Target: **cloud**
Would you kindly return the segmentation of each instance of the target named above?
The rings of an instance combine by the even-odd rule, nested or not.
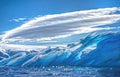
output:
[[[44,50],[45,49],[50,47],[48,46],[41,46],[27,45],[23,45],[9,44],[1,44],[0,42],[0,50],[5,50],[18,51],[29,51],[33,50],[38,51]],[[65,48],[67,46],[65,45],[54,45],[50,48],[60,47]]]
[[[26,45],[22,45],[10,44],[0,44],[0,49],[2,49],[14,51],[19,51],[17,50],[21,51],[19,50],[25,51],[29,51],[33,50],[40,51],[42,49],[46,48],[46,46],[36,46]]]
[[[112,28],[94,28],[94,27],[107,25],[110,24],[117,23],[115,22],[120,21],[120,14],[116,13],[116,12],[120,11],[120,8],[118,7],[114,7],[112,8],[103,8],[91,10],[78,11],[65,13],[59,14],[48,15],[40,17],[37,17],[16,28],[6,32],[3,37],[2,40],[5,41],[23,41],[21,40],[28,41],[46,41],[52,41],[52,39],[61,38],[67,37],[72,35],[77,34],[87,33],[100,30],[108,30]],[[18,19],[21,20],[23,19]]]
[[[10,20],[11,21],[18,22],[26,20],[26,18],[19,18]]]

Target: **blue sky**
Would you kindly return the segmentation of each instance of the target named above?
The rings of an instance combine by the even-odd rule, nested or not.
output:
[[[24,23],[24,22],[29,20],[35,17],[43,15],[61,13],[76,11],[82,10],[86,10],[99,8],[112,7],[116,7],[120,6],[120,1],[118,0],[0,0],[0,33],[4,33],[3,32],[14,28],[19,26]],[[26,18],[26,19],[19,22],[15,22],[14,19],[18,19],[21,18]]]

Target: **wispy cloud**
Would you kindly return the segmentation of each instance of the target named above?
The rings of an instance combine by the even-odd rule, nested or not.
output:
[[[26,20],[26,18],[19,18],[10,20],[11,21],[18,22]]]
[[[112,8],[104,8],[91,10],[79,11],[65,13],[59,14],[48,15],[41,17],[37,17],[16,28],[9,31],[5,33],[3,38],[1,39],[5,41],[11,41],[9,40],[16,41],[22,41],[24,38],[24,41],[28,41],[26,40],[28,39],[32,41],[38,40],[41,41],[52,41],[52,39],[58,38],[62,38],[70,36],[76,34],[87,33],[100,30],[107,30],[111,28],[94,28],[92,27],[102,26],[114,23],[118,21],[120,21],[120,14],[115,13],[118,11],[120,11],[120,8],[114,7]],[[24,20],[24,18],[22,19],[22,18],[17,21]]]
[[[0,49],[2,49],[9,50],[9,49],[13,51],[19,51],[17,50],[28,51],[33,50],[40,51],[42,49],[46,48],[46,46],[36,46],[26,45],[22,45],[10,44],[0,44]]]

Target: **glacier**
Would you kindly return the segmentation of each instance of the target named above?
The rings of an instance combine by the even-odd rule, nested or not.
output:
[[[53,48],[51,47],[45,48],[41,50],[28,50],[30,51],[24,50],[14,51],[5,49],[7,50],[0,49],[0,66],[20,66],[24,67],[35,66],[83,66],[90,67],[88,66],[99,67],[109,67],[116,66],[116,67],[120,66],[120,33],[118,32],[114,33],[98,34],[94,34],[94,33],[87,36],[83,39],[76,43],[72,43],[67,45],[66,47],[62,48],[58,46]]]

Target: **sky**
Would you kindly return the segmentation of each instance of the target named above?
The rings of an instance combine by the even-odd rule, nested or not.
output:
[[[61,13],[77,11],[82,10],[86,10],[98,8],[113,7],[115,7],[120,6],[120,1],[118,0],[0,0],[0,33],[4,33],[3,32],[14,28],[21,25],[22,24],[31,19],[38,16],[41,16],[49,14],[57,14]],[[19,20],[21,22],[16,22]],[[18,19],[21,18],[21,20]]]
[[[3,39],[5,39],[9,38],[9,41],[13,38],[12,40],[17,41],[22,40],[31,41],[30,37],[31,38],[32,38],[32,41],[36,39],[37,41],[41,41],[48,44],[48,42],[53,43],[59,40],[59,42],[70,42],[71,40],[72,39],[76,37],[74,37],[69,36],[72,34],[77,37],[80,32],[77,31],[82,30],[83,30],[83,33],[99,30],[98,28],[94,28],[94,29],[90,27],[88,28],[84,28],[79,25],[80,26],[73,26],[74,25],[77,23],[79,24],[82,22],[86,27],[86,22],[84,23],[83,20],[79,19],[79,17],[83,16],[83,18],[89,18],[89,20],[87,19],[84,20],[86,21],[90,24],[95,27],[96,25],[98,26],[103,25],[112,24],[120,20],[119,17],[120,15],[116,13],[118,13],[119,13],[120,1],[118,0],[0,0],[0,33],[1,35],[6,32],[7,32],[4,37]],[[55,27],[55,25],[61,25],[62,23],[63,27]],[[53,29],[57,30],[50,33],[49,31],[52,31],[52,29],[55,30]],[[95,18],[97,15],[98,13],[99,17],[97,18]],[[67,40],[62,38],[64,37],[65,39],[67,35]],[[48,24],[49,24],[53,25],[49,27]],[[65,21],[61,22],[59,21],[63,20]],[[39,34],[42,37],[38,37]],[[60,36],[61,40],[56,38],[59,38]],[[115,12],[114,14],[112,14],[110,13]],[[30,36],[27,34],[30,34],[31,32],[31,35]],[[99,9],[103,9],[101,10],[99,12]],[[93,15],[93,17],[92,17],[89,15]],[[36,33],[32,34],[34,31]],[[38,35],[34,35],[37,33],[38,33]],[[110,8],[111,9],[106,9],[106,8]],[[115,18],[113,21],[112,18]],[[70,22],[70,18],[72,19]],[[72,22],[74,19],[74,22],[72,23]],[[80,39],[76,39],[77,41]],[[39,26],[37,25],[41,25],[42,26]],[[73,16],[73,17],[70,16],[74,15]],[[56,22],[56,23],[54,22],[55,20]],[[67,23],[67,25],[66,25],[65,23]],[[67,26],[70,25],[72,26],[70,27],[71,26]],[[81,36],[80,34],[79,38]],[[89,10],[88,12],[86,11]],[[94,20],[99,20],[97,21]],[[92,22],[95,21],[94,23]],[[25,25],[30,25],[28,26]],[[67,29],[72,29],[70,30]],[[13,30],[11,31],[8,30]],[[53,40],[50,39],[55,39]]]

